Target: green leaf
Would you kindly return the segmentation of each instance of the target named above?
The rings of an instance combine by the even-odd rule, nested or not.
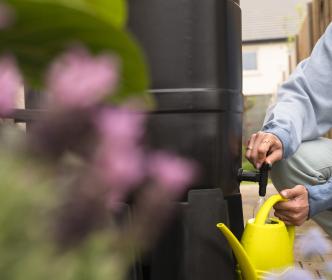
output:
[[[59,3],[68,7],[79,9],[85,12],[89,13],[107,21],[115,26],[115,27],[124,28],[126,23],[127,17],[127,8],[125,0],[69,0],[71,1],[65,0],[38,0],[41,2]]]
[[[114,26],[120,27],[124,28],[127,20],[127,12],[126,14],[127,9],[126,2],[123,0],[85,0],[84,2],[86,3],[87,9],[91,9],[95,10],[96,14],[97,15],[98,15],[102,18],[111,22]],[[69,1],[67,0],[63,0],[67,2]]]
[[[16,13],[16,21],[14,25],[0,33],[0,52],[11,52],[16,56],[28,84],[35,88],[42,88],[43,84],[44,74],[50,62],[60,53],[64,51],[73,44],[82,44],[89,48],[93,53],[109,52],[120,58],[121,68],[121,81],[117,98],[122,99],[134,95],[146,94],[146,90],[149,85],[149,81],[144,59],[140,49],[132,37],[124,30],[114,27],[114,25],[91,14],[53,1],[27,0],[8,0],[7,2],[13,7]]]

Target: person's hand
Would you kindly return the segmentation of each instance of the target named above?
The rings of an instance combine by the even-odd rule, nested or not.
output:
[[[265,162],[272,165],[275,162],[282,159],[283,151],[282,144],[278,137],[273,134],[260,131],[252,135],[249,140],[246,148],[246,152],[245,156],[258,170],[261,166]]]
[[[302,185],[298,185],[293,188],[283,190],[280,194],[285,198],[289,200],[287,201],[277,203],[274,207],[275,211],[275,216],[284,221],[286,225],[294,225],[299,226],[303,224],[308,218],[309,212],[309,202],[307,189]]]

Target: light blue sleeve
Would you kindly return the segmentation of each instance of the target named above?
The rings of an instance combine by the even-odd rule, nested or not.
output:
[[[311,140],[320,136],[329,130],[332,126],[332,24],[330,24],[325,33],[317,43],[310,57],[299,64],[294,72],[287,81],[279,88],[276,104],[269,108],[264,123],[262,130],[268,132],[275,134],[283,144],[283,157],[286,158],[294,154],[302,141]]]
[[[332,181],[331,179],[326,182],[326,183],[319,185],[314,186],[308,185],[304,186],[307,188],[309,197],[309,207],[310,205],[309,216],[310,218],[323,211],[329,209],[331,209],[332,203]]]

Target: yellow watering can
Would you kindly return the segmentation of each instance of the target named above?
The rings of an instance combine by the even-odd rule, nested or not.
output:
[[[239,269],[237,271],[239,278],[249,280],[264,279],[264,277],[275,275],[274,271],[285,271],[294,265],[293,251],[293,247],[295,231],[294,226],[286,226],[284,222],[276,218],[268,218],[269,213],[274,204],[285,200],[279,195],[273,195],[265,202],[258,212],[255,219],[248,220],[240,243],[228,228],[222,223],[216,224],[225,236],[233,250],[235,256],[238,262]]]

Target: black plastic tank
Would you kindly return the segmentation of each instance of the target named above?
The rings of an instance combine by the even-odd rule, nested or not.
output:
[[[153,146],[173,151],[198,161],[203,169],[201,179],[193,186],[185,199],[179,203],[180,213],[169,232],[160,243],[149,263],[149,276],[144,276],[144,279],[160,280],[164,279],[195,280],[233,279],[234,265],[231,252],[226,242],[217,231],[214,223],[221,220],[230,225],[233,231],[239,236],[243,228],[242,207],[237,173],[241,165],[242,121],[243,106],[242,87],[241,22],[241,11],[237,1],[227,0],[129,0],[129,27],[145,52],[152,79],[151,91],[157,99],[157,109],[152,112],[149,127],[149,138]]]

